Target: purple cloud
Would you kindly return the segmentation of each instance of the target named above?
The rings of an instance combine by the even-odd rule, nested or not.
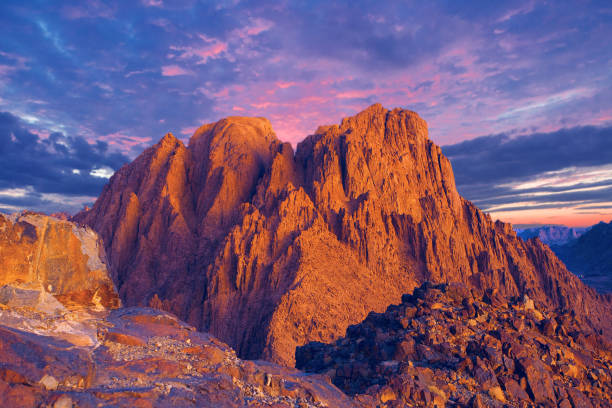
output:
[[[90,144],[102,139],[113,149],[133,157],[169,130],[188,139],[188,130],[228,115],[268,116],[280,138],[295,144],[321,124],[335,123],[375,102],[413,109],[429,122],[430,137],[439,144],[451,144],[489,134],[525,135],[587,125],[604,126],[612,124],[612,74],[608,38],[612,37],[612,11],[606,2],[588,1],[548,2],[522,1],[507,3],[483,1],[435,2],[347,3],[325,1],[305,2],[197,2],[192,0],[127,2],[90,0],[58,8],[43,2],[30,7],[16,0],[0,3],[0,22],[9,34],[0,38],[0,108],[24,120],[35,131],[82,135]]]

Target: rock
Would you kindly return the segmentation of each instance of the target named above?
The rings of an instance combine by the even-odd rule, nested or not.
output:
[[[105,337],[105,340],[125,345],[136,346],[142,346],[146,345],[146,342],[139,338],[128,334],[120,333],[112,331],[108,331]]]
[[[313,341],[329,342],[343,335],[347,327],[364,319],[370,311],[382,312],[388,305],[424,282],[458,282],[482,294],[491,288],[491,303],[526,294],[539,304],[575,310],[582,323],[612,336],[611,299],[597,294],[569,272],[548,248],[537,239],[524,241],[516,236],[510,225],[496,222],[458,194],[450,162],[427,136],[427,123],[414,112],[375,105],[335,126],[322,127],[299,143],[296,152],[276,138],[267,119],[231,117],[200,127],[186,146],[170,134],[113,175],[93,207],[72,218],[97,230],[104,241],[114,279],[124,302],[131,306],[152,306],[172,312],[203,331],[209,331],[235,348],[241,357],[266,359],[291,366],[294,362],[295,347]]]
[[[507,302],[483,302],[479,295],[470,296],[458,303],[455,294],[434,288],[432,284],[424,284],[411,295],[402,296],[403,304],[389,306],[384,313],[371,313],[362,323],[350,326],[345,337],[329,344],[311,343],[296,349],[296,366],[308,372],[325,373],[345,392],[361,400],[364,394],[379,400],[380,391],[393,392],[405,406],[444,406],[451,401],[462,406],[543,406],[554,406],[563,399],[581,406],[586,395],[595,396],[600,406],[612,405],[612,385],[609,380],[611,357],[607,345],[591,346],[586,343],[569,346],[561,344],[555,331],[550,331],[548,336],[535,327],[517,329],[511,322],[517,319],[525,319],[532,310],[524,308],[524,301],[516,298]],[[408,325],[402,324],[407,309],[417,300],[434,298],[439,308],[421,308]],[[463,313],[466,303],[473,305],[479,316],[487,315],[487,319],[474,325],[468,314]],[[570,314],[557,311],[557,317],[571,327],[575,324]],[[577,375],[578,367],[584,367],[588,375]],[[373,372],[361,367],[376,367]],[[547,314],[553,315],[551,310],[542,310]],[[392,355],[394,360],[388,361],[388,355]],[[491,295],[484,292],[483,298]]]
[[[40,311],[52,313],[61,312],[64,307],[68,308],[98,306],[104,308],[114,308],[121,304],[106,266],[104,248],[97,234],[89,228],[80,226],[68,221],[30,212],[8,216],[0,214],[0,293],[0,302],[12,307],[29,307]]]
[[[546,319],[542,321],[542,332],[547,336],[551,337],[555,334],[557,326],[557,322],[553,319]]]
[[[501,402],[506,402],[506,399],[504,393],[500,387],[496,386],[491,388],[488,391],[489,396]]]
[[[531,358],[523,358],[518,361],[519,368],[527,380],[529,391],[534,401],[538,403],[543,403],[547,401],[555,402],[556,400],[553,387],[553,383],[547,371],[541,361]]]
[[[470,405],[469,403],[470,408],[486,408],[487,406],[484,402],[480,394],[475,394],[470,401]]]
[[[58,388],[59,383],[55,377],[46,374],[37,382],[47,390],[54,390]]]
[[[71,397],[65,394],[63,395],[62,395],[57,399],[53,405],[53,408],[72,408],[73,406],[73,402]]]
[[[394,391],[389,387],[385,387],[381,390],[379,399],[382,403],[386,403],[386,402],[395,400],[398,398],[397,397]]]
[[[512,378],[507,378],[501,379],[507,394],[513,399],[520,401],[528,401],[530,398],[526,391],[521,387],[517,381]]]
[[[164,312],[151,309],[128,308],[115,310],[91,320],[101,334],[112,327],[111,337],[118,341],[106,341],[98,347],[82,347],[73,345],[53,336],[42,336],[32,332],[5,328],[0,318],[0,406],[32,408],[45,406],[56,408],[108,406],[123,407],[156,407],[161,406],[242,408],[247,406],[295,408],[312,407],[364,408],[369,406],[347,396],[321,376],[306,376],[297,370],[264,362],[243,361],[237,358],[234,351],[210,335],[198,332]],[[60,321],[67,319],[67,314],[45,318]],[[209,355],[223,356],[223,360],[210,360]]]
[[[53,296],[46,292],[44,288],[39,284],[33,283],[28,284],[13,284],[0,287],[0,303],[10,308],[28,308],[40,312],[53,315],[62,313],[68,310]]]

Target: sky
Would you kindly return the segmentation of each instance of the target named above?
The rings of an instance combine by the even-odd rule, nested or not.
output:
[[[401,107],[418,112],[429,123],[429,135],[451,159],[460,192],[496,218],[515,223],[560,223],[577,226],[612,220],[612,46],[612,4],[608,1],[357,1],[310,1],[80,0],[76,1],[2,0],[0,8],[0,211],[11,212],[26,208],[47,212],[64,211],[73,213],[94,201],[111,174],[169,132],[186,141],[198,126],[232,115],[269,117],[279,139],[296,144],[322,124],[336,123],[378,101],[388,108]]]

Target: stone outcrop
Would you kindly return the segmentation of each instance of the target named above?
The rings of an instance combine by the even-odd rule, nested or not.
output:
[[[95,315],[80,315],[79,325],[89,327],[95,338],[94,344],[80,344],[58,332],[39,333],[31,329],[36,317],[31,316],[19,327],[11,310],[12,319],[8,318],[5,311],[0,310],[0,406],[5,407],[140,407],[208,407],[212,408],[257,407],[310,408],[323,407],[354,408],[365,407],[344,394],[323,377],[316,375],[305,375],[297,370],[268,363],[244,361],[237,358],[234,351],[213,337],[196,331],[167,313],[150,309],[126,308]],[[48,317],[42,323],[74,327],[75,319],[59,315],[52,318]]]
[[[314,408],[324,406],[348,408],[364,407],[341,392],[324,377],[304,374],[295,369],[263,362],[257,363],[239,360],[232,349],[212,336],[197,331],[166,312],[145,308],[118,308],[120,302],[104,262],[104,249],[95,232],[67,221],[32,213],[0,216],[0,407],[51,407],[55,408],[112,406],[117,407],[259,407]]]
[[[275,362],[293,365],[295,347],[311,341],[329,342],[342,335],[348,326],[364,319],[370,311],[381,311],[423,282],[460,282],[480,292],[494,288],[502,297],[526,295],[550,307],[575,310],[580,321],[610,335],[610,298],[598,295],[565,269],[548,247],[536,239],[525,242],[516,236],[509,224],[494,221],[457,193],[450,163],[428,137],[426,123],[414,112],[375,105],[337,125],[322,127],[299,144],[295,153],[289,144],[279,142],[266,119],[232,117],[198,128],[187,146],[169,134],[113,176],[92,208],[76,215],[74,219],[90,226],[103,237],[112,273],[122,299],[127,305],[152,306],[170,311],[204,331],[208,331],[234,347],[242,358],[265,358]]]
[[[68,221],[30,212],[25,212],[20,214],[6,215],[0,214],[0,303],[10,307],[32,307],[51,312],[62,307],[72,309],[82,307],[115,308],[121,304],[106,264],[103,245],[97,234],[88,227],[78,226]]]
[[[372,406],[401,407],[527,407],[531,406],[580,408],[612,406],[612,348],[608,340],[594,333],[585,336],[582,325],[571,313],[559,314],[542,307],[527,296],[506,300],[493,291],[488,291],[482,296],[475,294],[462,284],[455,283],[434,285],[427,283],[414,290],[413,295],[404,295],[400,304],[390,306],[385,313],[371,313],[362,323],[348,327],[346,335],[332,344],[310,343],[296,350],[297,368],[329,375],[338,387]]]

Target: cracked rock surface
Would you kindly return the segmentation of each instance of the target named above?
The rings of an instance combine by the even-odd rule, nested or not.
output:
[[[492,290],[478,296],[461,284],[426,284],[415,289],[412,295],[404,295],[400,304],[391,306],[383,313],[371,313],[362,323],[348,327],[345,337],[331,344],[311,343],[296,350],[297,367],[306,371],[324,373],[341,389],[374,406],[399,407],[409,406],[422,407],[573,407],[612,407],[612,349],[609,340],[593,331],[584,331],[572,312],[549,309],[527,297],[505,300]]]

